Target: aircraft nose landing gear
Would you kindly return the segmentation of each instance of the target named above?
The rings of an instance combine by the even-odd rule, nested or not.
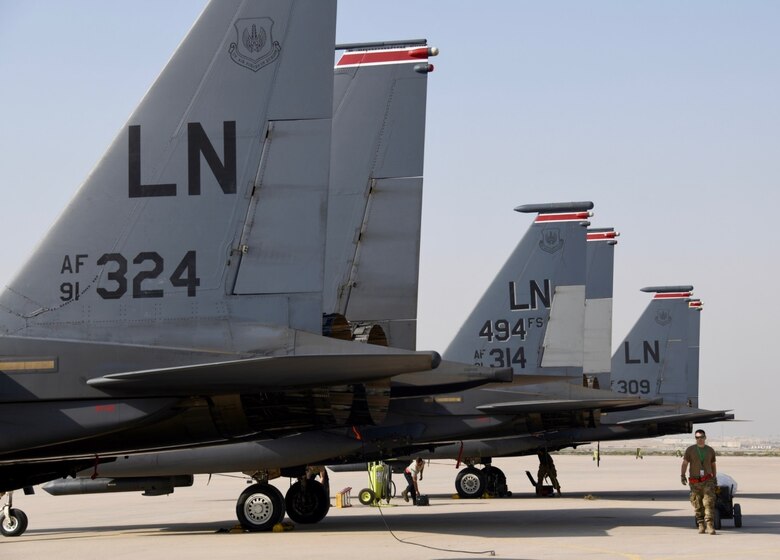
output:
[[[21,510],[12,507],[12,492],[8,492],[8,502],[4,505],[0,511],[0,531],[3,536],[12,537],[19,536],[23,534],[27,528],[28,524],[28,519],[25,513]]]

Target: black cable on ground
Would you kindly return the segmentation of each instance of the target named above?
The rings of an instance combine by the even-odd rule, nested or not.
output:
[[[418,546],[429,549],[440,551],[456,553],[471,554],[478,555],[487,554],[491,556],[495,556],[495,550],[473,551],[445,548],[441,548],[423,544],[408,541],[401,539],[397,536],[395,534],[389,526],[384,516],[380,506],[376,506],[379,512],[383,522],[389,533],[399,542],[405,544]]]
[[[393,538],[400,543],[404,544],[417,546],[428,549],[445,552],[478,555],[485,555],[495,556],[495,550],[473,551],[437,547],[429,545],[407,541],[398,537],[389,526],[389,525],[382,511],[381,506],[376,506],[384,525]],[[363,453],[364,460],[368,463],[366,459],[365,453]]]

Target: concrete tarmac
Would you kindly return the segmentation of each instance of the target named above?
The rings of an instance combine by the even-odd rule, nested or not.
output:
[[[235,526],[235,500],[246,484],[241,475],[197,476],[193,487],[179,489],[168,497],[149,497],[133,494],[52,497],[38,488],[34,496],[15,495],[14,505],[29,514],[29,529],[19,538],[0,538],[0,560],[47,558],[59,560],[103,558],[155,560],[233,558],[350,559],[401,558],[405,560],[455,558],[501,558],[532,559],[647,559],[780,558],[780,457],[718,457],[719,470],[732,476],[740,486],[734,500],[743,510],[743,527],[735,528],[732,520],[724,519],[717,535],[697,535],[687,492],[679,481],[680,458],[671,456],[603,456],[600,467],[587,455],[554,455],[564,496],[557,498],[536,498],[524,471],[537,472],[536,456],[494,461],[507,475],[512,498],[469,500],[453,499],[455,470],[453,461],[433,462],[426,468],[420,490],[431,498],[429,507],[414,507],[397,498],[383,508],[361,506],[355,496],[368,482],[365,472],[331,473],[331,494],[347,486],[352,486],[352,508],[333,508],[319,525],[298,525],[283,533],[226,533],[218,531]],[[400,496],[404,477],[394,476]],[[275,482],[284,491],[289,483],[286,479]]]

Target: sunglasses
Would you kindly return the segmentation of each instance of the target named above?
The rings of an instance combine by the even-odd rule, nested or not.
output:
[[[706,439],[706,436],[695,436],[695,439]]]

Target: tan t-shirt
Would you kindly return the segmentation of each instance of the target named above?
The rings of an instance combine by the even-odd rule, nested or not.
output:
[[[685,450],[684,458],[689,464],[689,472],[691,477],[698,478],[705,475],[709,475],[713,474],[713,465],[716,461],[716,454],[713,448],[706,445],[701,449],[696,445],[692,445]],[[702,462],[699,451],[700,449],[704,459]]]

